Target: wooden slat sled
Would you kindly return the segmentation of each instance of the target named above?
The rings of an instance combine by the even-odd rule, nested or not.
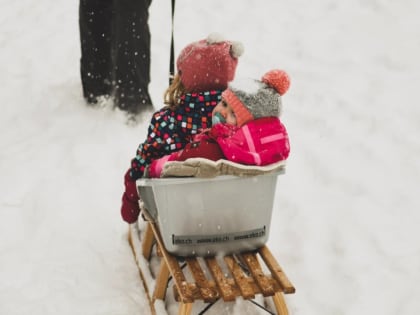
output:
[[[295,289],[278,263],[266,245],[255,251],[247,252],[221,257],[191,257],[179,259],[171,254],[166,250],[157,224],[151,221],[146,215],[148,220],[146,228],[142,235],[141,249],[133,243],[133,238],[138,237],[137,230],[130,225],[129,236],[129,241],[137,260],[141,253],[146,261],[150,261],[154,244],[160,259],[160,266],[156,276],[156,281],[152,295],[149,291],[142,269],[139,268],[149,298],[152,314],[157,314],[154,305],[156,300],[165,300],[166,293],[169,281],[172,277],[175,300],[179,303],[178,315],[191,315],[194,301],[201,300],[211,305],[220,299],[226,302],[233,301],[238,297],[252,301],[258,293],[266,297],[272,297],[277,315],[285,315],[289,314],[283,295],[294,293]]]

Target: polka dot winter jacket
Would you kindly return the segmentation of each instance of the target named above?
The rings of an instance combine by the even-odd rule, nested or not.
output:
[[[130,178],[135,180],[142,177],[147,166],[154,160],[184,148],[186,144],[190,142],[193,136],[202,130],[211,127],[211,118],[213,109],[221,99],[221,91],[216,90],[204,92],[187,94],[181,96],[179,106],[173,111],[165,107],[154,113],[149,126],[146,141],[140,144],[136,152],[136,157],[131,161]]]

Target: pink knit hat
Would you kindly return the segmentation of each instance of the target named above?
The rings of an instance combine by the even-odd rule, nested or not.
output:
[[[228,83],[234,79],[238,58],[243,52],[243,47],[241,43],[224,40],[219,34],[210,34],[207,38],[187,45],[181,52],[177,60],[177,68],[184,86],[188,92],[199,92],[211,90],[223,90],[227,88]]]
[[[255,80],[236,80],[228,85],[230,86],[222,93],[222,96],[231,107],[235,113],[237,124],[240,127],[249,121],[257,118],[275,116],[279,116],[281,112],[281,96],[287,92],[290,86],[290,78],[285,71],[276,69],[268,71],[262,78],[261,81]]]

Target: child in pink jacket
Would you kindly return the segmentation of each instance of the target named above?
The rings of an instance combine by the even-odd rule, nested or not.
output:
[[[152,162],[148,170],[148,177],[161,177],[165,166],[174,161],[185,161],[192,158],[203,158],[215,161],[222,159],[241,164],[260,166],[265,166],[285,160],[289,157],[290,148],[288,135],[285,127],[278,118],[281,113],[281,96],[286,93],[290,85],[290,79],[286,72],[279,70],[271,70],[264,75],[261,80],[235,81],[231,82],[228,87],[222,94],[222,100],[217,104],[212,113],[212,128],[196,136],[183,150],[175,152]]]

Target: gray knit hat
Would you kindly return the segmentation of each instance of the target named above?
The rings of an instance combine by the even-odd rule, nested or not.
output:
[[[279,116],[281,113],[281,95],[285,94],[289,88],[290,84],[290,79],[287,73],[282,70],[271,70],[262,77],[261,81],[255,80],[250,80],[242,81],[236,80],[230,83],[227,90],[222,93],[222,96],[225,100],[232,108],[236,116],[238,126],[241,126],[251,120],[262,117]]]

